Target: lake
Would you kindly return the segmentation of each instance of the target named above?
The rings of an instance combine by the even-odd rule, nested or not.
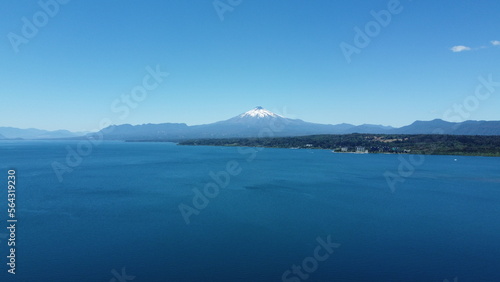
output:
[[[79,146],[79,141],[0,141],[0,173],[4,182],[0,198],[0,233],[1,281],[391,281],[500,281],[500,158],[452,156],[423,156],[333,153],[327,150],[181,146],[170,143],[134,143],[106,141],[88,148]],[[7,176],[10,169],[16,171],[16,275],[7,273],[8,237]]]

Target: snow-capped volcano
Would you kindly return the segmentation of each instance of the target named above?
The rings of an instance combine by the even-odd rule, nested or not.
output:
[[[281,118],[283,117],[279,115],[265,109],[259,106],[257,107],[238,116],[238,117],[243,118],[248,117],[257,118],[276,117],[281,117]]]
[[[290,124],[291,120],[280,115],[267,110],[262,107],[258,106],[253,109],[248,111],[229,119],[224,121],[217,122],[214,124],[220,125],[224,125],[235,126],[239,129],[246,129],[253,128],[258,131],[262,128],[269,127],[270,125],[285,124]]]

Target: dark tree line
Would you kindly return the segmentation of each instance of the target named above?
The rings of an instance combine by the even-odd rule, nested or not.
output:
[[[423,154],[443,154],[466,155],[500,156],[500,136],[438,135],[427,134],[413,135],[391,134],[347,134],[345,135],[317,135],[293,137],[253,138],[204,139],[198,139],[183,141],[178,144],[183,145],[201,145],[224,146],[266,147],[277,148],[300,148],[327,149],[339,151],[355,152],[357,147],[367,150],[370,153],[400,153]]]

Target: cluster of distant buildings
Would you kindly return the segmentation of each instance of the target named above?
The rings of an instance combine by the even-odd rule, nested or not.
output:
[[[352,147],[345,146],[332,150],[332,152],[353,153],[361,154],[376,153],[410,153],[411,150],[407,149],[401,149],[398,147],[383,146],[381,147],[373,147],[367,148],[363,146],[358,146]],[[312,144],[305,144],[303,148],[314,148],[316,147]],[[296,147],[292,149],[298,149],[301,147]]]
[[[345,153],[352,152],[350,153],[366,154],[371,152],[374,153],[388,152],[389,153],[410,153],[411,150],[407,149],[402,150],[398,147],[372,147],[368,149],[362,146],[357,146],[353,148],[347,147],[341,147],[339,151]]]

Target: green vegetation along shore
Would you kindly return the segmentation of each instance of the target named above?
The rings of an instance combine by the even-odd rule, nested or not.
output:
[[[500,157],[500,136],[437,135],[423,134],[424,135],[378,134],[347,134],[345,135],[317,135],[293,137],[246,138],[210,139],[198,139],[183,141],[178,144],[181,145],[236,146],[282,148],[288,148],[299,149],[303,148],[316,149],[328,149],[336,152],[355,153],[399,153],[437,155],[457,155],[480,156],[493,156]]]

